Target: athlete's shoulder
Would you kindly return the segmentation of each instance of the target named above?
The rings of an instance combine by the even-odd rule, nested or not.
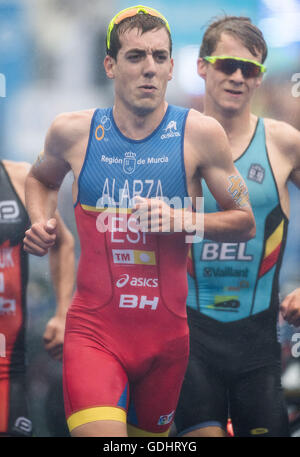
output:
[[[96,109],[89,109],[85,110],[70,112],[65,112],[60,114],[56,116],[50,128],[54,133],[63,136],[67,136],[71,134],[79,134],[83,131],[85,131],[87,127],[89,127],[92,117]]]
[[[266,133],[269,137],[272,142],[281,149],[283,149],[283,152],[287,152],[299,149],[300,145],[300,131],[288,123],[284,121],[277,120],[269,118],[265,118],[264,122]]]
[[[55,117],[48,131],[46,139],[46,148],[48,145],[47,151],[54,154],[59,153],[62,149],[65,150],[71,147],[80,140],[83,136],[88,135],[92,118],[95,111],[95,109],[88,109],[79,111],[61,113]]]
[[[23,162],[8,160],[4,159],[2,162],[10,178],[14,183],[17,182],[21,184],[25,183],[26,178],[30,170],[31,166],[31,164],[27,162]]]
[[[197,137],[201,137],[203,141],[205,139],[209,139],[213,141],[219,137],[217,135],[226,136],[224,129],[221,125],[216,119],[212,117],[199,112],[192,108],[189,112],[187,120],[187,125],[188,131],[191,135],[195,135]]]
[[[211,159],[216,160],[225,154],[230,156],[229,151],[229,143],[225,131],[219,122],[212,117],[203,114],[193,109],[189,113],[187,121],[185,143],[190,146],[195,152],[198,157],[198,161],[205,165],[205,163],[211,163]]]

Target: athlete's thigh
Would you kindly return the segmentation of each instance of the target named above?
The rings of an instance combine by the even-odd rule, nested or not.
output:
[[[128,414],[128,431],[130,436],[150,436],[154,434],[156,436],[168,436],[170,428],[173,422],[183,379],[186,370],[188,358],[188,347],[189,345],[188,336],[180,338],[178,350],[171,353],[166,352],[157,357],[150,370],[137,382],[131,384],[131,396]]]
[[[211,426],[218,427],[226,429],[228,406],[227,399],[226,382],[218,372],[213,368],[211,364],[206,363],[200,358],[191,353],[187,370],[184,379],[175,418],[175,423],[178,437],[194,430]]]
[[[3,379],[0,380],[0,435],[19,436],[32,436],[32,424],[28,412],[27,396],[25,380],[25,372],[16,374],[11,373],[9,378]]]
[[[86,336],[69,333],[65,336],[64,347],[63,382],[64,388],[64,399],[67,421],[70,432],[75,428],[93,421],[99,421],[112,420],[126,423],[129,392],[127,376],[124,369],[116,357],[91,338]]]
[[[230,409],[234,432],[235,436],[271,436],[275,437],[288,436],[289,434],[288,417],[281,385],[281,372],[280,363],[269,366],[266,366],[246,373],[237,380],[230,390]]]

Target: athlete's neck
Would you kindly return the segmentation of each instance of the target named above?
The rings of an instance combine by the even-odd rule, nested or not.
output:
[[[140,140],[145,138],[151,134],[158,126],[162,120],[166,112],[168,104],[165,100],[158,108],[153,111],[148,112],[144,113],[137,113],[129,110],[123,107],[122,104],[115,103],[113,109],[113,114],[115,122],[117,126],[123,135],[134,140]]]
[[[258,117],[251,113],[250,108],[235,112],[229,111],[214,107],[210,104],[204,102],[204,114],[215,118],[223,127],[228,137],[234,160],[238,158],[244,151],[247,147],[252,137],[256,127]]]

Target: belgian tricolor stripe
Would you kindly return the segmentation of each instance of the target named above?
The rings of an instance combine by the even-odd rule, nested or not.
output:
[[[286,231],[285,226],[285,221],[281,213],[281,219],[278,224],[278,218],[273,216],[279,216],[277,207],[269,216],[266,222],[265,245],[264,253],[258,274],[258,278],[260,278],[268,272],[277,263],[281,253],[282,249],[282,244],[285,240]]]

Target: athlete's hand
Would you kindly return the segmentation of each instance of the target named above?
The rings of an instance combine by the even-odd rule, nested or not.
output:
[[[300,288],[297,288],[285,297],[280,306],[280,310],[284,319],[289,323],[287,324],[293,325],[296,327],[300,326]]]
[[[25,237],[23,241],[24,245],[24,250],[29,253],[38,256],[44,256],[48,251],[55,243],[56,237],[56,232],[57,222],[55,218],[52,218],[45,222],[34,223],[29,230],[25,231]]]
[[[65,318],[57,316],[55,316],[49,320],[46,327],[43,337],[44,345],[45,349],[53,359],[62,361],[63,350],[63,346],[65,326]]]
[[[132,211],[137,220],[137,226],[142,232],[159,233],[170,233],[182,231],[182,213],[181,209],[178,210],[171,207],[161,199],[157,198],[147,199],[148,198],[135,197],[134,199],[135,205]]]

